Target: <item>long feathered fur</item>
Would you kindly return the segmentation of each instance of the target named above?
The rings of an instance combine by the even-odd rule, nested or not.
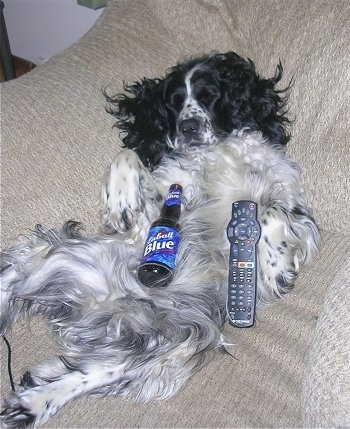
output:
[[[307,206],[298,165],[287,156],[282,144],[271,144],[266,131],[243,128],[213,139],[210,144],[183,150],[183,137],[170,138],[169,132],[166,140],[173,143],[148,165],[150,150],[143,160],[138,155],[137,142],[133,148],[121,151],[112,163],[102,185],[101,197],[102,221],[109,234],[90,237],[84,237],[78,223],[68,221],[61,231],[47,230],[38,225],[35,231],[4,251],[2,256],[1,333],[5,333],[21,315],[43,314],[59,337],[61,345],[59,355],[39,364],[24,375],[17,392],[5,402],[2,422],[9,427],[37,426],[44,422],[68,402],[86,393],[119,395],[142,401],[167,398],[179,391],[188,379],[219,352],[225,351],[227,344],[220,330],[226,319],[226,305],[229,247],[226,237],[226,227],[230,218],[232,202],[243,198],[258,202],[262,235],[258,247],[258,301],[267,301],[288,291],[293,285],[302,264],[307,263],[315,256],[319,243],[319,232]],[[174,277],[167,288],[147,288],[138,281],[137,274],[144,240],[151,222],[157,218],[161,204],[169,186],[173,182],[181,183],[184,190],[183,209],[181,217],[181,240]],[[151,113],[134,106],[133,115],[155,121]],[[278,121],[272,129],[281,126]]]

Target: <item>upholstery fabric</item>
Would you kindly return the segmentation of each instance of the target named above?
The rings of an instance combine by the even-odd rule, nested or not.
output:
[[[37,223],[55,227],[70,219],[82,220],[88,232],[97,232],[99,227],[98,211],[94,204],[99,191],[98,179],[119,149],[120,140],[112,118],[105,111],[105,103],[101,88],[113,93],[121,91],[123,81],[131,82],[144,76],[155,77],[163,75],[168,67],[189,56],[215,51],[233,50],[254,61],[261,75],[272,76],[280,59],[285,70],[282,86],[287,86],[293,78],[289,108],[294,122],[289,151],[302,165],[308,199],[321,229],[323,244],[319,257],[302,271],[294,290],[284,298],[259,310],[256,328],[241,330],[226,326],[225,333],[233,343],[232,356],[220,356],[193,378],[181,393],[168,401],[138,405],[119,398],[83,398],[66,407],[44,426],[48,428],[205,427],[350,427],[350,382],[349,279],[346,258],[350,251],[349,198],[349,151],[347,141],[350,131],[347,109],[350,104],[349,38],[350,4],[347,0],[176,0],[110,0],[105,11],[96,24],[79,42],[23,77],[1,85],[2,191],[2,247],[10,243],[18,234],[27,232]],[[54,342],[43,321],[36,317],[29,326],[19,322],[8,336],[13,349],[13,371],[16,381],[28,366],[53,353]],[[2,398],[9,389],[6,372],[6,351],[2,342]]]
[[[303,393],[303,422],[306,427],[314,426],[319,427],[347,427],[349,423],[350,385],[350,353],[349,346],[350,330],[349,295],[350,273],[350,259],[348,255],[341,269],[336,275],[327,292],[324,306],[315,334],[313,345],[310,356],[310,364]]]

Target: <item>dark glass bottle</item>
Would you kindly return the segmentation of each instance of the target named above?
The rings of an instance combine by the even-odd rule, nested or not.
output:
[[[151,225],[145,245],[141,262],[138,272],[139,279],[145,286],[152,287],[158,286],[163,287],[169,283],[172,277],[175,266],[177,252],[180,238],[179,229],[179,220],[181,211],[182,187],[177,184],[172,184],[169,189],[168,195],[162,208],[160,217]]]

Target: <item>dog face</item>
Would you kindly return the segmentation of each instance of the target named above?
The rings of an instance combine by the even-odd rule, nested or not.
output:
[[[205,149],[209,145],[216,144],[234,132],[244,129],[261,132],[269,144],[285,145],[290,138],[285,128],[289,124],[284,108],[286,103],[285,90],[276,90],[276,84],[281,80],[283,70],[280,63],[273,78],[267,79],[260,78],[252,61],[243,59],[235,53],[229,52],[225,54],[215,54],[193,59],[177,65],[162,79],[144,79],[131,85],[125,85],[126,94],[120,94],[114,97],[106,96],[110,106],[108,111],[117,118],[116,126],[123,132],[123,146],[135,150],[144,164],[152,170],[159,162],[164,154],[173,151],[197,151]]]
[[[185,151],[190,151],[199,149],[204,145],[210,145],[215,143],[219,140],[214,131],[214,125],[211,105],[220,98],[220,93],[219,88],[210,82],[210,76],[205,80],[199,64],[188,71],[180,72],[178,77],[176,72],[170,74],[167,81],[165,93],[165,104],[168,114],[169,128],[169,137],[170,145],[178,150]]]

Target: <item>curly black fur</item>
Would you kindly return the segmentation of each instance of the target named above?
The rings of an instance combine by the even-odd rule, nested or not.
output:
[[[192,91],[197,101],[208,113],[214,129],[229,134],[234,130],[248,129],[261,132],[271,144],[285,145],[291,137],[285,129],[289,122],[286,113],[286,93],[290,86],[282,90],[277,90],[276,85],[282,79],[283,69],[280,62],[277,66],[275,75],[268,79],[261,78],[257,73],[253,62],[249,59],[245,60],[232,51],[224,54],[213,54],[190,60],[173,67],[164,79],[143,79],[139,82],[124,86],[126,93],[113,96],[105,95],[109,104],[108,112],[117,118],[116,126],[122,131],[123,136],[122,140],[125,147],[135,150],[144,165],[152,170],[158,164],[164,154],[172,150],[170,143],[175,137],[178,114],[182,109],[186,94],[185,78],[188,72],[198,66],[202,72],[194,75],[191,80]]]

